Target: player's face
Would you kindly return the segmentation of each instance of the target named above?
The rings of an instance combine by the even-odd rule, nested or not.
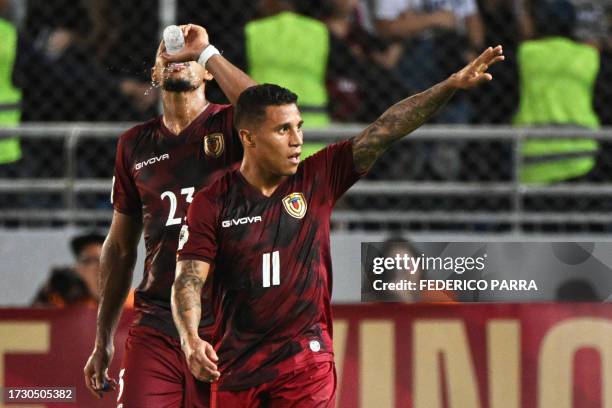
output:
[[[254,135],[255,147],[253,151],[260,166],[275,175],[280,176],[288,176],[296,173],[300,161],[301,149],[303,142],[302,126],[303,122],[299,110],[295,104],[287,104],[289,105],[271,106],[266,107],[266,118],[258,127]]]
[[[198,63],[194,61],[179,63],[168,63],[161,57],[164,47],[162,43],[158,49],[154,69],[153,67],[152,78],[153,82],[159,84],[163,90],[170,92],[185,92],[194,90],[203,85],[206,80],[212,79],[212,75]]]

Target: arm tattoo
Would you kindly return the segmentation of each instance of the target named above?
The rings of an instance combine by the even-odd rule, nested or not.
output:
[[[192,260],[187,260],[182,262],[181,268],[173,286],[173,302],[172,302],[174,318],[177,328],[182,338],[191,333],[197,333],[198,328],[201,316],[201,291],[206,279],[198,269],[198,261]]]
[[[425,91],[400,101],[388,109],[373,123],[366,128],[363,132],[353,139],[353,154],[355,166],[358,171],[368,170],[380,156],[393,142],[410,133],[419,127],[435,114],[452,96],[455,91],[446,81],[440,83]]]

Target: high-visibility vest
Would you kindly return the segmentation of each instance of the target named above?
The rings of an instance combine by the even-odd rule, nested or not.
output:
[[[14,26],[6,20],[0,19],[0,61],[0,127],[13,127],[18,125],[20,121],[21,113],[20,105],[21,101],[21,92],[13,86],[12,79],[13,68],[15,60],[17,47],[17,32]],[[18,137],[0,137],[0,165],[16,161],[21,158],[21,151]]]
[[[299,95],[298,104],[306,127],[326,126],[330,121],[327,111],[328,97],[325,84],[329,47],[329,33],[326,25],[317,20],[291,12],[282,12],[273,16],[249,22],[245,27],[247,63],[249,75],[259,83],[274,83],[289,89]]]
[[[599,128],[600,123],[593,107],[594,88],[600,65],[599,52],[594,48],[563,37],[553,37],[527,41],[519,45],[518,56],[521,95],[519,109],[514,121],[516,125],[542,126],[557,125],[570,125],[593,129]],[[586,175],[594,166],[599,147],[597,141],[588,138],[570,139],[535,139],[525,140],[521,149],[523,164],[520,175],[521,181],[530,184],[548,184]]]

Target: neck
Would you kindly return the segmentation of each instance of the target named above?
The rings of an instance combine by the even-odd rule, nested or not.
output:
[[[261,192],[264,196],[269,197],[273,194],[280,184],[285,180],[287,176],[281,176],[273,174],[257,165],[256,161],[245,154],[245,155],[241,164],[240,171],[247,182]]]
[[[182,92],[174,92],[162,91],[163,118],[164,124],[172,133],[177,134],[183,130],[197,117],[198,117],[209,104],[205,96],[204,85],[192,91]]]

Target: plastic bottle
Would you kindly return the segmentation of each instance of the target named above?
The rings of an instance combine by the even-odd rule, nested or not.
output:
[[[169,54],[175,54],[179,52],[183,48],[185,43],[183,34],[181,29],[176,25],[170,25],[165,28],[163,32],[163,37],[166,49]]]

